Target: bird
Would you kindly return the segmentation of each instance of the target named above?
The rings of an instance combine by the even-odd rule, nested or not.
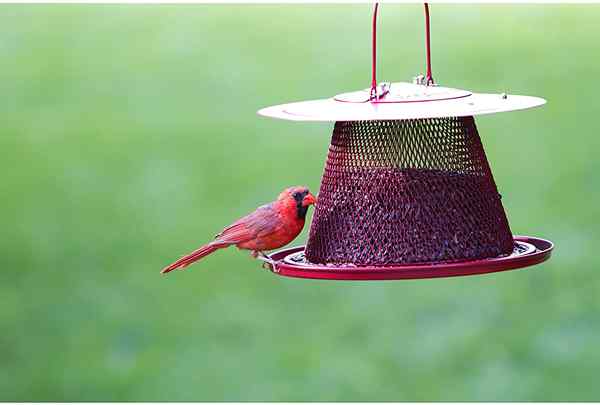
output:
[[[275,201],[261,206],[251,213],[239,219],[225,228],[215,236],[214,240],[204,245],[166,267],[161,270],[161,274],[165,274],[177,269],[182,269],[216,251],[234,245],[241,249],[250,250],[253,257],[265,257],[264,251],[272,250],[285,246],[297,237],[304,227],[306,215],[309,207],[317,203],[317,198],[304,186],[295,186],[283,190]]]

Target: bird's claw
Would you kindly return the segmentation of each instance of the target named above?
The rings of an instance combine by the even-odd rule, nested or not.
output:
[[[255,250],[251,251],[251,256],[256,259],[268,259],[268,258],[262,251],[258,251]]]
[[[262,264],[261,266],[263,269],[272,270],[274,269],[271,258],[263,252],[261,251],[251,251],[251,256],[264,262]]]

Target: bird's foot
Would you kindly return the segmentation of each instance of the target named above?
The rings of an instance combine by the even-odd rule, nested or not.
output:
[[[251,254],[252,257],[263,261],[262,266],[265,269],[270,269],[269,265],[271,262],[271,260],[264,252],[260,251],[252,251]]]
[[[253,258],[264,259],[268,259],[268,256],[265,255],[264,252],[256,250],[254,250],[250,253]]]

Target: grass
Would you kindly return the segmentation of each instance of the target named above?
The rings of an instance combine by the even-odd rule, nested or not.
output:
[[[203,243],[226,224],[272,198],[287,185],[304,184],[317,191],[332,125],[274,121],[255,116],[256,110],[267,105],[325,96],[369,86],[369,5],[150,6],[110,5],[0,5],[0,117],[0,223],[2,227],[0,289],[0,401],[195,401],[299,400],[591,401],[600,397],[597,375],[600,370],[598,275],[600,260],[593,252],[600,237],[599,126],[597,117],[599,5],[433,5],[432,10],[433,73],[441,84],[467,89],[537,95],[549,99],[541,109],[481,117],[477,121],[514,233],[545,236],[558,244],[552,261],[529,270],[466,278],[397,282],[332,282],[277,278],[262,270],[257,262],[233,249],[214,254],[188,271],[161,278],[157,272],[173,259]],[[423,69],[422,9],[415,5],[383,5],[380,17],[380,80],[406,81]]]

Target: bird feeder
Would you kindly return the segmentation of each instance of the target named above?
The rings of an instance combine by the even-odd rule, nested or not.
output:
[[[540,238],[512,234],[473,116],[538,107],[546,102],[541,98],[508,94],[485,94],[435,85],[431,70],[428,7],[425,3],[427,72],[410,83],[376,83],[376,3],[373,18],[372,80],[370,89],[336,95],[332,98],[279,105],[260,110],[259,115],[293,121],[331,121],[335,123],[308,240],[306,246],[284,249],[265,257],[268,268],[280,275],[305,278],[350,280],[412,279],[470,275],[522,268],[543,262],[550,257],[554,243]]]

